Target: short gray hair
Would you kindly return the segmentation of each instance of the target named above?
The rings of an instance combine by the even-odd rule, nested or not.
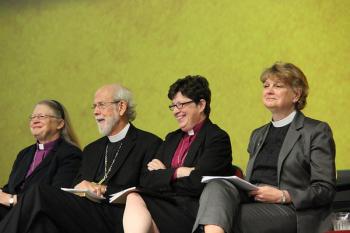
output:
[[[132,92],[127,88],[121,85],[117,84],[114,86],[116,86],[115,91],[114,98],[116,101],[121,100],[123,100],[127,102],[127,116],[129,121],[131,121],[135,120],[136,116],[136,109],[135,111],[136,105],[134,101]]]

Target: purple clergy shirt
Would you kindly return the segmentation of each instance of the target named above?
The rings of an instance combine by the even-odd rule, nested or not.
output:
[[[26,178],[30,176],[33,172],[40,164],[51,151],[55,146],[60,139],[58,139],[51,142],[44,144],[39,144],[41,143],[37,142],[37,148],[32,162],[30,166],[28,172],[27,170]]]
[[[190,133],[191,131],[185,133],[179,143],[172,159],[172,163],[171,164],[172,168],[178,168],[182,166],[184,166],[183,165],[189,149],[193,141],[194,141],[204,122],[203,120],[202,122],[196,125],[193,129],[192,134]],[[176,171],[173,178],[174,180],[176,177]]]

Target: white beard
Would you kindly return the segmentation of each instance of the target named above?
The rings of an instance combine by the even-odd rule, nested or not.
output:
[[[106,136],[110,135],[110,134],[112,131],[114,126],[116,125],[120,118],[118,115],[116,115],[112,117],[106,117],[105,120],[104,124],[97,124],[99,132],[101,135]]]

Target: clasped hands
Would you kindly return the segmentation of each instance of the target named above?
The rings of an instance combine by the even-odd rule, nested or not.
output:
[[[161,161],[157,159],[154,159],[148,163],[147,166],[148,170],[151,171],[163,169],[166,169],[166,167]],[[178,167],[176,173],[177,178],[179,178],[189,176],[191,172],[196,168],[193,167]]]
[[[98,196],[103,197],[107,189],[107,187],[106,185],[98,184],[97,183],[84,180],[78,184],[73,188],[78,189],[88,190],[94,193]]]
[[[285,203],[290,203],[291,201],[289,193],[285,190],[283,191],[275,187],[267,185],[262,185],[264,186],[259,186],[257,190],[250,191],[248,194],[249,196],[253,196],[255,201],[266,203],[281,203],[281,197],[284,195],[285,195]]]

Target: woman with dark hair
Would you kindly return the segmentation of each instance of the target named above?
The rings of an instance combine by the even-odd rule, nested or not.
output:
[[[145,173],[141,179],[141,186],[147,190],[145,193],[132,193],[128,195],[123,219],[124,231],[128,233],[156,232],[187,233],[191,231],[197,212],[199,197],[203,188],[201,181],[202,175],[230,175],[234,173],[231,163],[231,146],[228,134],[209,120],[211,95],[208,82],[203,76],[188,76],[177,81],[169,88],[168,97],[172,102],[169,107],[178,123],[180,129],[169,133],[152,161],[148,163]],[[149,190],[155,194],[146,194]]]
[[[29,125],[32,134],[36,140],[36,143],[20,151],[15,161],[7,183],[0,191],[0,219],[2,219],[21,198],[21,194],[34,185],[39,183],[48,184],[58,188],[65,187],[69,187],[74,179],[80,165],[81,155],[81,151],[79,147],[79,143],[71,125],[68,113],[63,106],[58,101],[52,100],[43,100],[36,104],[32,114],[29,118],[30,123]]]
[[[201,196],[197,219],[193,231],[209,233],[297,233],[321,233],[330,229],[331,206],[335,192],[335,145],[329,124],[305,116],[301,111],[305,106],[309,87],[305,76],[301,70],[293,64],[277,62],[263,72],[260,79],[263,84],[263,104],[272,114],[271,122],[253,131],[248,147],[248,152],[250,156],[246,171],[246,180],[257,185],[257,190],[245,192],[236,188],[234,184],[227,181],[217,180],[208,183]]]

